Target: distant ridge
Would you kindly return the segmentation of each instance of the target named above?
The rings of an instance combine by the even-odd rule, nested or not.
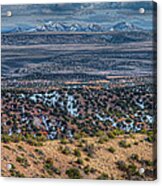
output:
[[[119,23],[118,23],[112,27],[111,26],[110,31],[138,31],[143,30],[141,28],[137,27],[133,24],[126,22],[121,22]]]
[[[112,31],[120,32],[141,31],[143,30],[131,23],[125,22],[120,22],[109,28],[104,27],[97,24],[92,23],[88,24],[82,24],[76,23],[66,24],[58,22],[48,21],[42,25],[34,27],[21,27],[21,26],[10,29],[2,30],[2,33],[11,33],[32,32],[46,32],[50,31],[55,32],[105,32],[109,31],[114,32]]]

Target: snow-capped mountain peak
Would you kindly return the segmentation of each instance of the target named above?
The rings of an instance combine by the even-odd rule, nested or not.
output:
[[[70,27],[69,25],[69,30],[72,31],[82,31],[83,29],[81,25],[76,23],[72,24]]]
[[[110,31],[136,31],[137,29],[137,28],[134,24],[127,22],[122,22],[118,23],[112,27],[111,26]]]
[[[133,24],[128,22],[120,22],[109,28],[102,26],[104,25],[99,25],[95,23],[85,24],[84,22],[83,24],[77,23],[66,23],[54,22],[50,20],[51,21],[46,22],[43,24],[38,26],[32,27],[18,27],[10,29],[7,29],[7,32],[44,32],[48,31],[53,32],[104,32],[108,31],[115,32],[113,31],[122,32],[136,31],[140,31],[143,30],[137,27]]]

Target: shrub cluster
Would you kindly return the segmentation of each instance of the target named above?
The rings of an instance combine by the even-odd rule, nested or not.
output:
[[[81,179],[82,177],[80,172],[79,169],[75,168],[71,168],[67,170],[66,169],[66,173],[70,179]]]

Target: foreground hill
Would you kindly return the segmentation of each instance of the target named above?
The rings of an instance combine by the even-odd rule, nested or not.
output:
[[[53,141],[47,141],[43,143],[39,146],[29,144],[21,141],[16,143],[8,142],[10,143],[2,143],[2,176],[8,177],[12,176],[21,177],[31,177],[64,178],[73,178],[80,179],[78,178],[91,179],[114,179],[121,180],[125,179],[140,180],[151,180],[155,179],[154,172],[154,168],[155,162],[153,150],[153,144],[146,140],[148,135],[143,134],[111,136],[107,137],[101,134],[100,133],[99,137],[89,138],[81,138],[69,141],[65,139],[60,141],[59,140]],[[145,173],[142,175],[139,174],[139,170],[141,167],[145,167]]]

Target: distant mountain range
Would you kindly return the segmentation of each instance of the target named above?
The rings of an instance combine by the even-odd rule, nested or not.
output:
[[[106,32],[108,31],[113,32],[115,31],[120,32],[141,31],[142,29],[138,27],[131,23],[126,22],[122,22],[118,23],[113,26],[109,28],[103,27],[105,26],[99,26],[101,25],[90,23],[92,24],[78,24],[80,23],[65,24],[57,22],[48,21],[42,25],[34,27],[18,27],[10,29],[2,30],[2,33],[8,33],[27,32],[49,32],[47,31],[56,32]]]
[[[143,29],[139,28],[133,24],[126,22],[121,22],[119,23],[118,23],[112,27],[111,26],[110,31],[139,31]]]

